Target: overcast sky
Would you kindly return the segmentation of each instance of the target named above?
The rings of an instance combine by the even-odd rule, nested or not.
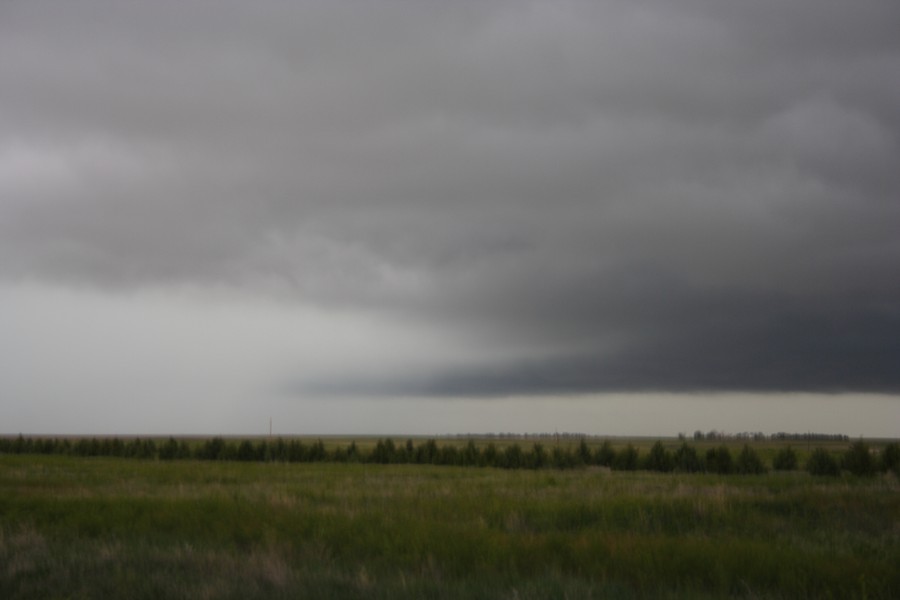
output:
[[[0,5],[0,433],[255,433],[267,428],[270,415],[281,433],[415,433],[570,430],[590,433],[672,435],[683,429],[823,431],[900,437],[900,4],[895,0],[839,0],[365,1],[0,1]]]

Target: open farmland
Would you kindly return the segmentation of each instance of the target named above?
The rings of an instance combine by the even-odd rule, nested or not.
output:
[[[5,598],[60,597],[206,598],[291,597],[377,598],[714,597],[812,598],[827,597],[890,598],[900,596],[900,487],[894,474],[816,478],[800,471],[747,475],[624,472],[592,467],[569,469],[506,469],[394,464],[128,460],[120,458],[0,454],[0,596]]]

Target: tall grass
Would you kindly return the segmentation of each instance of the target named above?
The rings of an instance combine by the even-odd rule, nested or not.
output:
[[[158,461],[14,455],[0,457],[0,598],[129,596],[134,598],[391,597],[753,597],[788,598],[851,597],[891,598],[900,595],[899,488],[895,477],[816,479],[802,472],[770,473],[766,476],[613,472],[603,469],[554,471],[479,469],[412,465]]]

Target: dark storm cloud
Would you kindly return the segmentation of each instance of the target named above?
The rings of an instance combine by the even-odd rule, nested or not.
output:
[[[599,2],[345,3],[83,3],[6,2],[0,11],[0,276],[7,281],[36,279],[112,290],[185,284],[223,287],[362,311],[387,311],[411,322],[428,322],[470,345],[478,360],[397,379],[346,378],[309,387],[384,393],[476,394],[615,390],[900,390],[900,169],[900,43],[896,35],[900,6],[895,2],[658,1]]]

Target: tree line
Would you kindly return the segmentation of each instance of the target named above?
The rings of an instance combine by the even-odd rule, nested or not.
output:
[[[834,434],[807,432],[808,433],[795,433],[779,432],[768,435],[762,432],[743,432],[731,434],[714,430],[705,433],[697,429],[692,436],[695,441],[738,440],[742,440],[763,441],[767,440],[784,441],[799,441],[804,442],[817,441],[840,442],[842,441],[849,442],[850,438],[844,434]],[[679,439],[686,439],[685,433],[679,434]]]
[[[14,438],[0,438],[0,454],[52,454],[88,457],[116,457],[166,461],[186,460],[304,463],[319,462],[393,464],[421,464],[519,469],[606,467],[616,471],[638,471],[731,474],[763,474],[770,468],[749,444],[734,454],[725,444],[702,451],[684,441],[674,450],[667,449],[659,440],[644,454],[630,443],[616,450],[608,440],[592,449],[583,438],[574,446],[547,448],[537,441],[527,449],[516,443],[499,447],[492,442],[479,446],[470,439],[465,445],[453,444],[440,445],[432,438],[416,444],[411,438],[400,444],[389,438],[379,439],[372,449],[360,449],[355,441],[328,449],[321,440],[306,442],[297,439],[253,440],[235,440],[215,437],[193,444],[171,437],[164,441],[142,438],[126,441],[115,438],[84,438],[78,439],[28,438],[21,436]],[[900,445],[891,442],[876,454],[860,439],[838,455],[819,447],[811,453],[803,467],[813,475],[836,476],[844,470],[856,475],[869,475],[889,471],[900,474]],[[778,450],[771,462],[771,469],[787,471],[801,469],[796,452],[789,446]]]

